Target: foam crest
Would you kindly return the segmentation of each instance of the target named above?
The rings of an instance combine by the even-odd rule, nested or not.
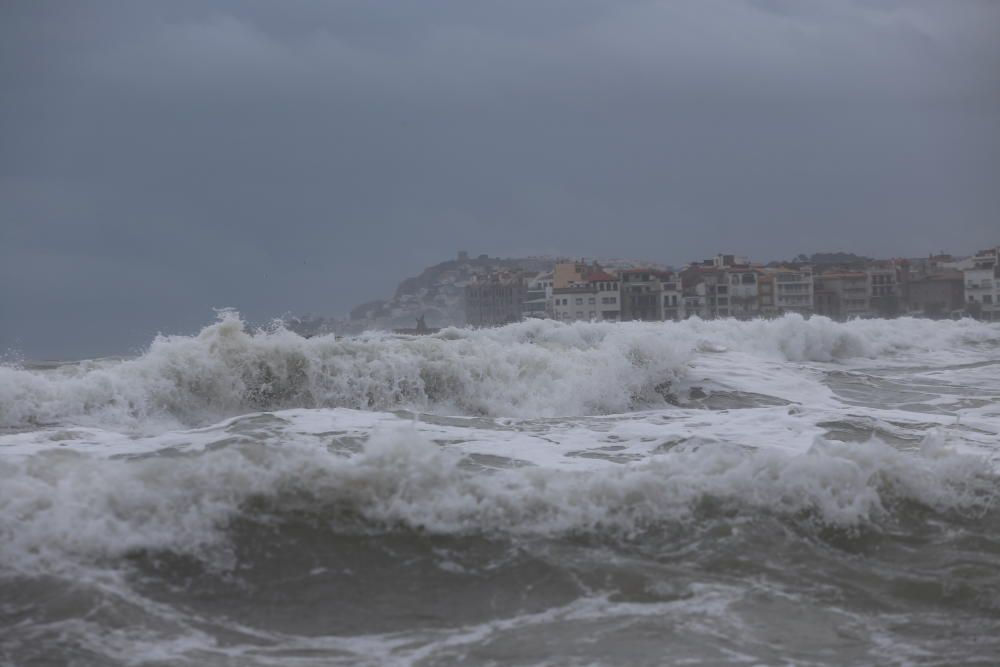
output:
[[[638,463],[584,470],[561,467],[532,467],[483,472],[463,466],[460,454],[429,442],[413,426],[378,429],[355,455],[329,450],[313,441],[249,442],[232,443],[195,455],[103,460],[63,450],[0,462],[0,562],[17,569],[56,569],[72,562],[117,558],[137,550],[167,550],[227,565],[227,527],[236,519],[281,521],[288,513],[317,515],[322,530],[351,531],[421,530],[439,534],[553,535],[583,532],[625,538],[667,523],[696,521],[706,502],[733,516],[765,512],[822,525],[876,527],[897,520],[908,504],[976,516],[992,511],[998,481],[973,457],[951,453],[936,445],[926,454],[904,453],[877,442],[854,444],[819,441],[804,454],[713,445],[674,450]]]
[[[734,350],[765,359],[821,362],[858,357],[871,357],[909,350],[957,351],[976,343],[995,345],[1000,341],[1000,328],[976,322],[934,322],[925,320],[861,321],[840,324],[818,316],[807,321],[798,316],[748,322],[691,320],[677,323],[591,323],[525,322],[497,329],[448,329],[435,336],[405,337],[374,332],[351,338],[324,337],[305,339],[281,328],[249,333],[237,314],[225,311],[219,321],[194,336],[157,337],[144,354],[132,360],[86,362],[49,371],[32,371],[0,366],[0,428],[26,428],[44,424],[71,423],[150,431],[204,424],[249,411],[304,407],[343,407],[379,410],[402,408],[457,414],[529,417],[616,413],[663,404],[666,387],[684,374],[687,364],[699,353]]]
[[[814,316],[807,320],[796,313],[779,318],[742,321],[730,319],[706,321],[695,318],[676,324],[687,329],[705,341],[725,348],[737,350],[780,361],[811,361],[826,362],[857,358],[891,357],[900,353],[924,354],[938,352],[946,352],[960,356],[968,353],[972,347],[980,345],[995,349],[1000,343],[1000,327],[970,319],[943,321],[913,318],[853,320],[848,322],[837,322],[822,316]]]

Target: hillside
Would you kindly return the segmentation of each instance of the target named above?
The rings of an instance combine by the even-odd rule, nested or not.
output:
[[[353,334],[372,329],[388,330],[413,327],[418,317],[424,316],[428,326],[434,328],[464,325],[464,289],[474,276],[500,270],[521,270],[539,272],[552,270],[558,259],[543,257],[515,258],[497,258],[481,255],[474,258],[461,256],[426,268],[419,275],[407,278],[400,282],[393,296],[387,299],[366,302],[352,308],[347,319],[330,320],[318,317],[290,318],[285,321],[288,327],[304,335],[323,333]]]

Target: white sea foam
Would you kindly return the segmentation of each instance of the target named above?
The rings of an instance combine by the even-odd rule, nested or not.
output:
[[[987,610],[979,623],[960,581],[988,596],[995,582],[988,549],[1000,517],[999,326],[979,323],[908,320],[835,323],[823,318],[647,324],[525,323],[492,330],[449,330],[421,338],[382,334],[305,340],[283,329],[250,333],[231,312],[196,336],[160,338],[136,359],[92,361],[39,372],[0,367],[0,583],[28,591],[22,608],[33,614],[4,648],[25,661],[51,646],[73,646],[115,662],[151,660],[278,664],[312,655],[317,663],[460,661],[486,644],[500,652],[536,639],[544,656],[556,631],[588,658],[614,655],[640,632],[677,647],[663,632],[691,638],[695,657],[735,636],[742,659],[770,660],[789,651],[776,632],[849,625],[844,644],[884,641],[872,655],[907,656],[905,626],[927,628],[907,613],[881,627],[884,612],[829,615],[828,596],[793,581],[811,571],[818,591],[829,584],[849,597],[858,586],[836,587],[844,575],[827,557],[864,572],[857,550],[883,543],[872,567],[904,563],[875,596],[908,605],[924,581],[959,581],[937,596],[952,607],[938,625],[950,639],[923,656],[955,651],[953,624],[970,637],[996,634]],[[613,582],[572,602],[561,594],[510,617],[502,609],[462,627],[422,628],[434,608],[414,606],[415,627],[383,634],[304,636],[254,626],[255,618],[227,605],[224,618],[148,594],[132,577],[159,579],[182,601],[188,568],[184,560],[122,558],[140,552],[167,552],[200,559],[211,581],[237,580],[280,553],[292,563],[313,544],[350,551],[354,544],[495,544],[505,549],[599,549],[626,556],[612,566],[641,578],[651,564],[651,589]],[[648,600],[663,574],[655,559],[631,565],[636,550],[683,547],[687,538],[700,541],[692,578],[732,594]],[[735,545],[746,545],[748,558],[800,565],[800,544],[823,553],[787,581],[739,580],[704,567]],[[791,552],[758,544],[748,527],[776,528],[794,543]],[[352,567],[350,580],[376,582],[385,572]],[[761,583],[786,602],[761,604]],[[944,547],[966,575],[942,567]],[[57,597],[30,593],[47,581]],[[707,534],[725,534],[724,544],[704,543]],[[825,610],[802,622],[801,608]],[[607,645],[588,641],[606,630]],[[459,585],[468,572],[448,571]],[[77,589],[94,594],[73,602]],[[80,617],[64,618],[73,603]]]
[[[57,570],[67,563],[119,557],[135,550],[167,550],[226,563],[228,527],[234,519],[255,517],[263,506],[274,512],[303,511],[321,513],[333,530],[390,530],[401,528],[447,534],[553,535],[577,531],[628,536],[665,522],[690,522],[702,500],[710,499],[737,512],[769,512],[793,517],[806,513],[820,523],[847,526],[875,524],[892,515],[896,501],[912,501],[940,511],[988,512],[996,492],[996,480],[978,458],[951,453],[932,442],[920,453],[904,453],[878,442],[850,444],[818,440],[805,451],[755,450],[721,444],[676,448],[639,462],[595,468],[533,467],[479,471],[463,466],[460,452],[432,443],[410,426],[379,427],[355,455],[331,449],[314,438],[235,441],[197,454],[110,459],[53,449],[33,456],[0,458],[0,563],[21,570]]]
[[[976,346],[1000,344],[1000,327],[969,321],[879,320],[836,323],[818,316],[807,321],[797,316],[751,322],[690,320],[678,323],[589,323],[527,322],[489,330],[448,329],[435,336],[404,337],[375,333],[340,340],[330,336],[306,339],[282,329],[250,333],[236,314],[227,312],[195,336],[158,337],[144,354],[132,360],[89,362],[43,372],[0,366],[0,428],[31,428],[46,424],[105,426],[145,432],[210,423],[224,417],[261,409],[338,406],[378,410],[405,408],[445,413],[502,416],[550,416],[616,413],[663,404],[666,385],[684,377],[692,361],[726,351],[759,362],[819,362],[878,357],[881,363],[908,352],[945,355],[957,359],[973,358]]]

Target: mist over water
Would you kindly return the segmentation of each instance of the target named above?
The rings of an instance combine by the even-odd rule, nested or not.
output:
[[[371,332],[354,338],[303,338],[282,329],[250,331],[233,312],[193,336],[158,337],[139,357],[38,368],[0,367],[0,660],[16,664],[354,665],[521,664],[996,664],[1000,641],[1000,326],[970,321],[872,320],[835,323],[825,318],[616,324],[537,321],[484,330],[451,329],[420,338]]]

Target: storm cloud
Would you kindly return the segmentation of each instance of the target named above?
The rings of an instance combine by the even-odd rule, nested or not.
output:
[[[576,1],[484,2],[473,0],[406,2],[42,2],[4,1],[0,11],[0,350],[39,358],[129,352],[158,332],[188,332],[211,320],[214,307],[236,307],[256,322],[291,312],[339,315],[359,302],[389,294],[400,279],[461,250],[503,256],[549,253],[647,258],[675,264],[727,250],[767,261],[805,252],[843,250],[878,256],[923,255],[931,251],[969,252],[1000,240],[1000,2],[757,1],[621,2]]]

